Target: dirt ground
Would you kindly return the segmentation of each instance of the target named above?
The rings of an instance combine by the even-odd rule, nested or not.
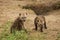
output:
[[[35,40],[39,40],[37,39],[41,36],[40,35],[43,37],[44,36],[44,40],[56,40],[57,38],[57,36],[60,31],[60,10],[55,10],[47,13],[49,13],[49,15],[44,15],[46,19],[47,24],[47,28],[49,29],[45,30],[44,28],[44,32],[42,33],[38,31],[35,31],[33,30],[34,26],[34,19],[36,16],[36,14],[31,10],[26,9],[22,9],[21,6],[18,6],[19,4],[24,5],[26,5],[28,2],[23,1],[25,2],[21,1],[10,1],[12,0],[9,1],[5,0],[7,1],[3,1],[1,0],[0,3],[0,27],[3,23],[4,24],[8,21],[13,21],[17,18],[19,13],[28,13],[27,21],[25,23],[25,27],[29,32],[29,40],[30,38],[31,37],[36,39],[32,39]],[[2,30],[3,29],[0,29],[0,33]],[[43,35],[41,34],[45,34]],[[43,39],[42,38],[42,40],[43,40]]]

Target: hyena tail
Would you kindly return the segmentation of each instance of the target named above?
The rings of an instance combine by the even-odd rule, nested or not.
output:
[[[46,22],[44,24],[44,28],[47,29]]]

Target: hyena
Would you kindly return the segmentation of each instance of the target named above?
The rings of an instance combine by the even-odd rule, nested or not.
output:
[[[42,15],[37,16],[34,20],[35,28],[35,30],[37,30],[39,26],[40,31],[43,32],[43,28],[47,29],[46,25],[46,21],[44,16]]]
[[[22,14],[21,12],[18,17],[14,22],[11,27],[10,32],[11,30],[11,33],[15,31],[16,30],[20,31],[20,30],[24,29],[26,31],[25,27],[24,26],[24,22],[25,22],[27,17],[27,13]]]

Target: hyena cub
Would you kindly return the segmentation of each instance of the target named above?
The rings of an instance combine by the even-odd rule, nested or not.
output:
[[[40,31],[43,32],[43,26],[46,30],[47,29],[46,25],[46,21],[44,16],[42,15],[37,16],[34,20],[35,28],[35,30],[37,30],[39,26]]]
[[[10,29],[11,33],[15,31],[16,30],[20,31],[20,30],[24,29],[25,31],[24,22],[25,22],[27,17],[27,13],[22,14],[21,12],[18,17],[14,22],[11,27],[11,31]]]

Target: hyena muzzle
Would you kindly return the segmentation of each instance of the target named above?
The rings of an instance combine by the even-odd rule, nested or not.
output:
[[[11,27],[10,32],[11,33],[15,31],[16,30],[20,31],[20,30],[24,29],[26,31],[25,27],[24,26],[24,22],[25,22],[27,17],[27,13],[22,14],[21,12],[18,17],[14,22]]]
[[[40,31],[43,32],[43,28],[47,29],[46,25],[46,21],[44,16],[42,15],[37,16],[34,20],[35,28],[35,30],[37,30],[39,26]]]

